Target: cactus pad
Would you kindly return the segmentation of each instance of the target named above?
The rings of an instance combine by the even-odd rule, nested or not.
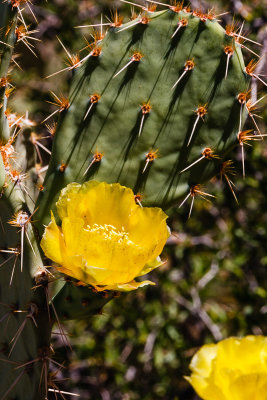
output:
[[[180,197],[186,193],[192,185],[203,183],[220,172],[218,164],[237,142],[237,135],[245,119],[245,111],[240,114],[240,104],[237,98],[239,93],[247,91],[250,78],[244,71],[244,65],[240,45],[220,26],[215,17],[203,18],[184,11],[165,10],[146,14],[120,27],[112,27],[102,40],[95,40],[86,59],[75,69],[70,89],[70,108],[61,112],[53,148],[52,157],[39,202],[38,218],[42,224],[48,221],[50,209],[54,207],[60,189],[71,181],[82,182],[89,179],[120,183],[142,193],[144,205],[156,205],[165,208],[177,203]],[[204,156],[200,162],[182,173],[183,169],[208,152],[204,149],[212,149],[209,157]],[[66,168],[62,171],[62,161]]]

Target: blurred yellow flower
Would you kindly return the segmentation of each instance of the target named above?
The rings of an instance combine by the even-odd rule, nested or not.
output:
[[[259,336],[248,336],[243,338],[237,338],[233,337],[223,340],[217,344],[204,345],[193,357],[190,366],[192,373],[190,377],[185,377],[190,383],[200,397],[204,400],[267,400],[267,337]]]
[[[143,275],[162,264],[159,256],[169,235],[166,223],[167,215],[159,208],[141,207],[136,204],[132,190],[117,183],[109,184],[104,182],[90,181],[81,185],[77,183],[72,183],[62,190],[57,205],[58,215],[62,222],[61,227],[57,225],[52,212],[51,221],[46,228],[41,242],[41,246],[45,254],[59,265],[58,270],[86,284],[92,285],[99,290],[116,290],[127,291],[153,283],[149,281],[138,282],[134,281],[135,277]]]

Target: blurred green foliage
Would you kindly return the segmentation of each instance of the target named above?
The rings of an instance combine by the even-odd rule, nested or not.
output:
[[[73,352],[66,350],[58,334],[54,336],[55,359],[60,362],[66,360],[67,371],[61,370],[57,375],[61,389],[77,393],[85,400],[159,400],[196,400],[196,396],[182,376],[189,373],[188,366],[193,353],[203,344],[233,335],[260,334],[267,335],[267,259],[266,250],[267,212],[266,208],[267,188],[267,145],[262,141],[252,143],[253,147],[245,146],[246,158],[246,179],[242,180],[241,155],[239,147],[232,156],[236,167],[236,176],[232,177],[239,202],[238,206],[225,180],[218,177],[204,188],[217,197],[212,203],[196,198],[191,219],[187,220],[189,208],[188,202],[180,209],[171,209],[169,223],[174,233],[170,239],[163,256],[166,260],[166,265],[149,275],[158,285],[145,288],[116,298],[105,307],[102,314],[85,323],[70,322],[65,326],[70,335]],[[60,74],[49,80],[43,78],[64,67],[65,52],[56,38],[57,34],[72,54],[85,46],[83,33],[89,40],[91,29],[74,29],[78,25],[98,23],[100,14],[107,15],[116,7],[129,16],[130,6],[117,1],[51,0],[47,2],[37,1],[33,7],[39,21],[37,37],[43,41],[36,44],[37,59],[21,45],[18,52],[22,55],[17,59],[24,71],[16,70],[14,81],[17,89],[13,97],[13,108],[24,113],[26,107],[35,120],[42,121],[49,111],[49,91],[68,93],[68,73]],[[238,19],[245,18],[245,29],[250,31],[253,39],[262,38],[265,27],[264,1],[216,1],[203,4],[217,9],[218,14],[231,9]],[[266,110],[259,124],[263,132],[267,117]],[[38,133],[47,133],[44,126],[35,127]],[[229,14],[221,17],[226,22],[232,21]],[[248,129],[254,127],[248,119]],[[246,52],[248,61],[251,55]],[[60,381],[66,377],[71,379]]]

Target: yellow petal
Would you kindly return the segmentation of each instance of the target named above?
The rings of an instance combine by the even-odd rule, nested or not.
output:
[[[197,374],[193,373],[190,377],[185,377],[185,378],[192,386],[198,395],[204,400],[233,400],[233,399],[225,397],[220,388],[212,381]]]
[[[147,263],[139,273],[138,277],[139,276],[142,276],[149,273],[151,271],[163,265],[163,263],[159,256],[157,258]]]
[[[254,373],[256,368],[258,372],[262,371],[267,373],[267,338],[260,336],[253,336],[251,335],[244,338],[240,338],[232,337],[218,343],[218,358],[220,361],[220,365],[228,369],[229,363],[231,366],[231,368],[240,371],[240,373]],[[262,351],[259,354],[259,349]],[[242,358],[242,363],[239,362]],[[254,356],[257,354],[257,357]]]
[[[100,287],[99,286],[95,286],[95,288],[99,291],[107,290],[122,291],[126,291],[124,292],[135,290],[142,287],[149,285],[154,285],[156,284],[148,280],[147,280],[140,282],[132,281],[127,283],[121,284],[108,285]]]
[[[123,283],[131,281],[138,273],[142,268],[146,261],[143,249],[138,246],[129,240],[127,236],[117,231],[111,226],[99,227],[92,228],[85,232],[84,241],[83,255],[87,262],[87,271],[100,285],[104,285],[118,283]]]
[[[46,256],[54,261],[59,264],[63,264],[63,257],[62,255],[66,252],[66,248],[65,244],[61,230],[57,225],[52,211],[51,212],[51,221],[46,228],[40,244]]]
[[[77,183],[73,182],[74,183],[71,183],[61,190],[60,196],[58,202],[56,203],[57,209],[58,214],[61,220],[68,216],[77,217],[77,213],[75,213],[75,207],[76,205],[76,208],[79,203],[78,199],[79,195],[78,195],[80,188],[81,190],[81,185]]]
[[[267,374],[254,373],[249,375],[244,375],[246,374],[240,376],[233,382],[229,388],[229,395],[231,395],[233,400],[245,400],[258,399],[267,400]]]
[[[167,215],[159,208],[146,207],[146,208],[137,207],[134,211],[131,216],[129,228],[129,236],[130,240],[146,249],[147,255],[147,261],[153,260],[161,253],[164,246],[169,235],[169,231],[166,224]]]
[[[194,356],[191,361],[190,366],[190,370],[197,374],[198,374],[206,378],[210,376],[212,371],[213,365],[213,363],[217,355],[217,351],[218,351],[217,345],[213,344],[209,344],[201,347],[201,348]]]
[[[108,224],[112,225],[119,229],[123,226],[127,229],[128,221],[132,208],[138,208],[134,200],[134,195],[131,189],[127,188],[116,183],[112,184],[108,184],[105,182],[90,181],[81,185],[74,183],[70,184],[63,190],[57,203],[57,209],[61,220],[66,217],[77,217],[84,218],[86,223],[90,225],[95,224],[101,225]]]

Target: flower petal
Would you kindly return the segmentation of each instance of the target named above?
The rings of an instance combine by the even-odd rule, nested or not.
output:
[[[123,291],[127,292],[128,291],[135,290],[142,287],[149,285],[154,285],[156,284],[148,280],[147,280],[140,282],[132,281],[127,283],[121,284],[108,285],[100,287],[99,286],[95,286],[95,288],[99,291],[106,290]]]
[[[57,210],[62,221],[66,216],[84,218],[87,225],[91,225],[96,224],[101,225],[108,224],[120,229],[124,226],[127,229],[129,217],[131,213],[132,208],[140,208],[135,204],[134,195],[131,189],[127,188],[116,183],[112,184],[108,184],[105,182],[89,181],[81,185],[74,183],[69,184],[61,193],[60,197],[57,203]]]
[[[138,277],[139,276],[142,276],[149,273],[151,271],[163,265],[164,264],[159,256],[157,258],[147,263],[139,273]]]
[[[46,228],[40,244],[46,256],[54,261],[59,264],[63,264],[63,255],[66,251],[66,248],[61,229],[57,226],[52,210],[51,212],[51,221]]]
[[[60,196],[58,202],[56,203],[57,209],[58,214],[61,220],[61,221],[66,217],[71,216],[76,217],[78,212],[74,213],[74,207],[77,207],[78,202],[77,200],[79,191],[81,187],[81,185],[77,183],[74,182],[69,184],[66,187],[61,190]]]
[[[164,246],[169,235],[169,231],[166,224],[167,215],[159,208],[154,208],[150,207],[144,208],[139,207],[132,212],[129,228],[129,237],[134,243],[138,244],[143,247],[146,251],[147,262],[153,260],[161,253]]]

